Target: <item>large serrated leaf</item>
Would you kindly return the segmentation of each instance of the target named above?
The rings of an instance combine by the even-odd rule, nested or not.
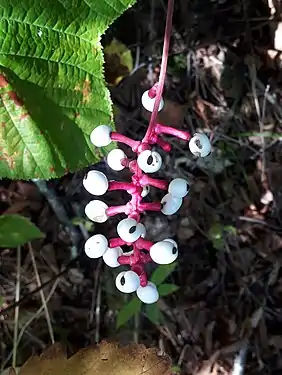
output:
[[[110,96],[104,82],[103,64],[104,60],[100,40],[101,36],[112,22],[136,1],[133,0],[2,0],[0,8],[0,177],[19,178],[42,178],[46,179],[60,176],[69,171],[73,171],[96,162],[105,155],[106,149],[94,149],[89,142],[89,135],[95,126],[102,124],[113,124]]]

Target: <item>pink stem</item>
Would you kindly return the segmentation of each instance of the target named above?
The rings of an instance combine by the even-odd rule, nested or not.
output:
[[[160,211],[161,209],[161,203],[159,202],[153,202],[151,203],[143,203],[139,204],[139,205],[138,209],[142,212],[147,211]]]
[[[154,130],[156,134],[167,134],[172,135],[178,138],[182,139],[186,141],[190,139],[191,137],[190,133],[185,131],[179,130],[172,127],[166,126],[160,124],[156,124],[155,128]]]
[[[135,242],[136,247],[141,250],[141,249],[145,249],[145,250],[149,251],[151,247],[152,247],[154,243],[151,241],[146,240],[141,237]]]
[[[122,265],[134,265],[138,263],[140,259],[140,255],[139,252],[135,252],[134,250],[134,253],[130,255],[123,255],[119,257],[118,258],[118,262]]]
[[[156,143],[166,152],[170,152],[171,150],[171,145],[167,142],[163,140],[160,138],[158,138]]]
[[[132,271],[136,272],[139,277],[140,281],[140,285],[143,287],[145,287],[146,286],[148,282],[146,273],[144,269],[143,265],[138,264],[131,266]]]
[[[112,217],[110,216],[115,216],[116,214],[125,213],[128,211],[128,206],[126,205],[122,205],[120,206],[116,206],[108,207],[106,210],[106,212],[107,216]]]
[[[118,247],[121,246],[128,244],[120,238],[113,238],[109,240],[109,247],[112,248]]]
[[[153,111],[151,116],[149,125],[146,133],[144,137],[142,142],[146,142],[148,143],[154,128],[163,91],[166,73],[167,67],[168,56],[169,50],[170,38],[172,30],[172,21],[174,4],[174,0],[168,0],[167,13],[165,32],[163,49],[162,60],[159,79],[154,105]]]
[[[155,179],[148,176],[149,175],[144,174],[139,181],[141,185],[142,186],[149,185],[153,186],[162,190],[167,190],[168,188],[168,182],[164,180]]]
[[[114,141],[121,142],[119,143],[123,143],[129,146],[133,149],[137,149],[140,143],[140,142],[134,140],[119,133],[115,132],[111,132],[110,138]]]
[[[134,184],[130,183],[114,181],[110,181],[108,191],[121,190],[125,190],[129,192],[130,194],[137,190]]]

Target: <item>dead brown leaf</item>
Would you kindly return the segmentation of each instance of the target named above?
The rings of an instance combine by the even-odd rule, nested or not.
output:
[[[130,345],[122,347],[115,343],[103,342],[97,346],[93,346],[83,349],[68,359],[62,346],[58,344],[53,345],[42,353],[40,357],[36,356],[31,357],[21,368],[19,375],[98,375],[139,375],[143,374],[150,375],[169,375],[171,372],[171,364],[168,356],[159,356],[156,349],[148,349],[141,345]]]

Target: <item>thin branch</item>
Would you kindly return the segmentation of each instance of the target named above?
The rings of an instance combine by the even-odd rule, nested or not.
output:
[[[46,301],[43,290],[41,289],[39,292],[40,294],[42,305],[44,309],[49,333],[52,345],[53,344],[56,343],[55,342],[53,330],[50,317],[49,311],[47,306]],[[28,243],[28,246],[31,259],[34,270],[36,281],[38,287],[42,287],[42,286],[35,259],[32,247],[30,243]]]
[[[18,345],[17,346],[18,341],[19,313],[19,306],[16,306],[15,310],[14,321],[14,326],[13,347],[13,351],[12,364],[13,368],[16,368],[17,349]],[[15,299],[15,303],[18,303],[20,298],[20,279],[21,259],[21,248],[19,245],[17,248],[17,271],[16,288]]]

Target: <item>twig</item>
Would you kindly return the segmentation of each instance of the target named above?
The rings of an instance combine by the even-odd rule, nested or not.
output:
[[[52,345],[53,344],[55,343],[53,330],[50,317],[49,311],[47,306],[46,301],[43,290],[41,289],[39,292],[40,294],[42,305],[44,309],[48,328],[51,341]],[[30,243],[28,243],[28,246],[31,259],[34,270],[35,275],[36,279],[37,286],[40,287],[42,286],[35,259],[32,247]]]
[[[14,322],[14,326],[13,347],[13,353],[12,364],[13,368],[16,368],[17,349],[18,335],[19,312],[19,307],[18,305],[15,309]],[[19,245],[17,248],[17,274],[16,285],[15,302],[18,303],[20,296],[20,279],[21,259],[21,248]]]
[[[48,202],[52,208],[58,219],[61,223],[65,225],[68,231],[73,245],[71,251],[72,252],[71,257],[74,258],[78,255],[78,247],[80,236],[78,231],[72,223],[68,216],[64,207],[61,203],[54,191],[50,188],[48,186],[46,182],[42,180],[37,179],[33,179],[34,184],[38,187],[39,191],[43,194]]]
[[[17,345],[18,346],[21,340],[24,333],[27,328],[33,321],[35,319],[40,316],[40,315],[44,309],[43,305],[41,305],[41,306],[33,316],[25,323],[20,332],[18,336]],[[51,298],[52,297],[59,282],[59,279],[56,279],[54,283],[50,292],[46,298],[46,303],[48,303]],[[12,356],[13,353],[12,350],[6,359],[3,363],[1,368],[1,372],[4,369]]]

